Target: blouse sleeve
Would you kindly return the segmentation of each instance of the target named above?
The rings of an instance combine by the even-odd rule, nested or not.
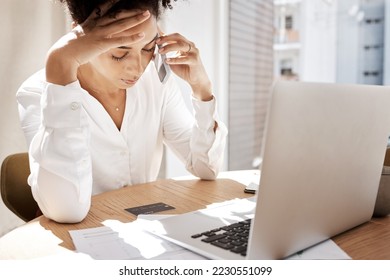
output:
[[[31,173],[28,179],[34,198],[45,216],[58,222],[69,223],[79,222],[84,219],[90,208],[92,185],[91,158],[89,153],[88,144],[89,134],[86,114],[82,107],[81,87],[76,82],[66,86],[62,86],[44,83],[41,87],[29,84],[23,84],[17,93],[17,98],[21,123],[29,147],[30,167]]]
[[[172,149],[176,156],[184,162],[188,171],[194,175],[202,179],[212,180],[216,178],[222,165],[227,132],[227,128],[219,118],[217,111],[216,101],[215,97],[210,101],[205,102],[192,98],[192,102],[194,113],[192,117],[184,102],[181,94],[177,86],[171,84],[169,97],[167,103],[164,121],[164,135],[166,144]]]

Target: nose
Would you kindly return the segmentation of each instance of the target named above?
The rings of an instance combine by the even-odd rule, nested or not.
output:
[[[132,75],[132,79],[138,79],[142,74],[144,70],[143,67],[142,61],[142,57],[140,54],[136,54],[132,56],[131,59],[128,59],[125,67],[126,72]]]

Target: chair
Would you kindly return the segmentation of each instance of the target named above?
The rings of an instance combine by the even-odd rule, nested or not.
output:
[[[390,148],[387,148],[386,152],[383,166],[382,173],[379,185],[378,192],[376,200],[374,212],[373,216],[376,217],[382,217],[386,216],[390,214]]]
[[[384,166],[390,166],[390,148],[387,148],[384,161]]]
[[[27,183],[27,179],[30,173],[28,153],[19,153],[10,155],[4,159],[1,168],[1,196],[4,203],[8,208],[20,218],[26,222],[30,221],[36,217],[39,210],[38,206],[32,195],[31,188]]]

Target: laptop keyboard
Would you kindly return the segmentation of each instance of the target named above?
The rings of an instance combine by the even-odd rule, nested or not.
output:
[[[204,232],[190,236],[193,238],[198,238],[202,241],[218,247],[241,255],[246,256],[249,234],[251,222],[251,218],[243,221],[226,226],[214,229]]]

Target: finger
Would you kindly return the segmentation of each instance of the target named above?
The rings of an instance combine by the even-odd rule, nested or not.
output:
[[[124,37],[137,36],[143,37],[144,32],[140,31],[141,30],[136,30],[131,28],[123,31],[119,33],[114,34],[110,36],[106,36],[106,38]]]
[[[169,65],[180,65],[182,64],[191,65],[196,63],[195,57],[194,59],[193,55],[185,55],[187,56],[182,56],[171,58],[167,58],[166,61]]]
[[[140,9],[136,10],[119,10],[115,12],[111,12],[108,14],[97,20],[99,21],[98,24],[100,26],[104,26],[119,20],[132,17],[145,12],[147,10],[143,10]]]
[[[144,33],[140,33],[129,36],[119,36],[110,38],[106,38],[104,41],[104,48],[107,49],[116,48],[118,47],[131,45],[136,43],[143,39],[145,35]]]
[[[197,50],[193,44],[194,43],[183,41],[178,42],[169,44],[168,44],[164,46],[159,49],[159,53],[164,54],[168,53],[169,52],[179,52],[182,54],[187,54],[191,52],[197,52]]]
[[[168,44],[170,42],[187,41],[188,41],[187,39],[180,34],[178,33],[172,33],[174,34],[165,35],[161,36],[157,42],[157,43],[162,45],[163,44]]]
[[[112,36],[116,34],[120,33],[124,31],[135,27],[139,25],[145,21],[150,18],[150,13],[147,9],[147,11],[137,15],[115,21],[103,27],[102,30],[107,36]],[[134,33],[141,32],[141,30],[134,30]]]

